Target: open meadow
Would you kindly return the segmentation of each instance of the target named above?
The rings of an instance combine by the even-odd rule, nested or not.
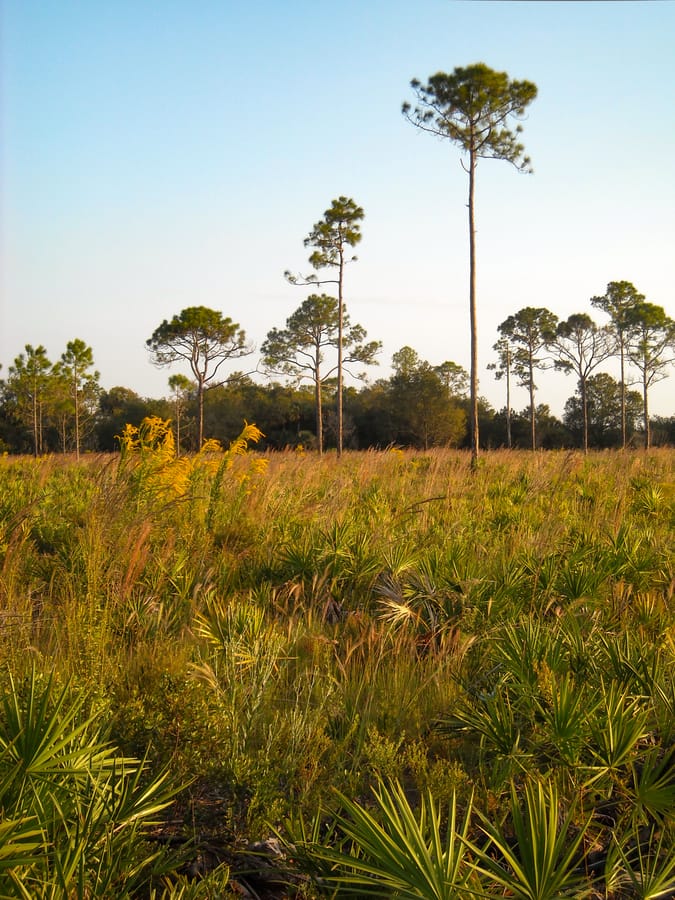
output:
[[[675,890],[675,611],[673,604],[674,452],[486,452],[472,473],[469,454],[450,450],[346,453],[341,459],[301,452],[256,454],[252,425],[226,453],[208,444],[198,456],[176,458],[157,436],[130,434],[122,455],[0,459],[0,897],[169,898],[362,896],[435,898],[674,897]]]

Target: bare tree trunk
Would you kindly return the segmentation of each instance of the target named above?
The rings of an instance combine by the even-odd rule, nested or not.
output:
[[[33,429],[34,456],[37,458],[39,454],[39,440],[38,417],[37,389],[35,384],[33,386],[32,407]]]
[[[40,456],[44,451],[44,435],[43,412],[43,403],[41,400],[38,406],[38,452]]]
[[[506,419],[507,441],[508,450],[512,448],[511,416],[510,399],[510,351],[507,346],[506,353]]]
[[[204,402],[204,384],[201,378],[198,382],[198,442],[197,453],[201,450],[203,439]]]
[[[342,245],[340,245],[339,256],[338,299],[338,351],[337,374],[337,456],[341,457],[343,449],[343,275],[344,259]]]
[[[317,352],[315,368],[315,398],[316,420],[316,433],[319,456],[323,456],[323,434],[322,411],[322,389],[320,373],[320,368],[318,360],[319,352],[317,347]]]
[[[477,340],[476,287],[476,258],[474,205],[476,160],[472,143],[470,151],[469,166],[469,234],[470,256],[470,348],[471,361],[470,366],[470,408],[471,456],[471,467],[476,468],[478,463],[479,445],[478,394],[478,363]]]
[[[646,373],[643,378],[643,397],[644,417],[645,439],[645,448],[646,450],[650,449],[651,441],[648,401],[648,387]]]
[[[80,439],[79,406],[78,386],[76,373],[74,371],[74,379],[73,383],[74,393],[75,421],[75,439],[76,459],[79,460],[80,456]]]
[[[586,455],[588,452],[588,410],[586,386],[586,381],[583,377],[580,382],[582,407],[583,413],[583,450]]]
[[[620,339],[620,396],[622,449],[625,449],[627,444],[626,409],[626,398],[625,375],[624,366],[625,368],[625,359],[624,338],[621,332]]]
[[[529,377],[530,418],[531,442],[531,450],[536,451],[536,421],[535,398],[535,393],[532,360],[532,355],[530,352]]]
[[[180,456],[180,401],[178,397],[176,397],[176,456]]]

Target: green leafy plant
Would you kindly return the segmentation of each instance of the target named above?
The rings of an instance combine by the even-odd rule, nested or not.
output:
[[[622,834],[620,840],[615,836],[613,840],[613,849],[622,866],[620,880],[636,900],[655,900],[672,897],[675,890],[675,857],[672,853],[672,833],[668,834],[665,830],[658,831],[653,827],[645,836],[636,825],[629,834]]]
[[[327,846],[325,841],[318,841],[316,828],[310,835],[297,833],[286,838],[294,849],[301,843],[302,852],[328,866],[323,868],[323,881],[344,892],[360,896],[392,896],[422,900],[452,900],[474,896],[472,889],[472,871],[465,854],[466,840],[471,814],[471,803],[465,811],[463,820],[459,822],[456,801],[454,795],[447,814],[447,827],[443,827],[444,815],[429,792],[422,795],[418,813],[413,810],[400,783],[395,782],[387,786],[382,782],[373,792],[377,806],[377,814],[338,793],[340,808],[334,817],[337,829],[345,838],[336,845]]]
[[[593,714],[593,708],[597,701],[591,700],[575,679],[567,673],[553,680],[549,702],[537,701],[537,706],[542,725],[544,749],[551,754],[566,766],[575,767],[580,763],[581,752],[587,737],[587,721]]]
[[[598,716],[593,718],[590,725],[593,741],[592,749],[595,773],[589,781],[594,781],[606,774],[616,775],[620,767],[626,763],[635,751],[637,743],[648,734],[647,724],[648,714],[639,698],[631,697],[627,691],[614,684],[605,685],[603,681],[600,690],[600,702],[598,706]]]
[[[159,823],[159,813],[167,806],[177,790],[168,786],[168,771],[148,780],[146,762],[120,756],[106,740],[96,715],[83,717],[84,696],[74,700],[70,683],[58,691],[52,677],[40,678],[34,667],[24,685],[18,685],[10,674],[9,688],[0,705],[0,802],[6,817],[0,836],[0,894],[10,897],[74,896],[83,897],[125,897],[160,874],[175,867],[179,858],[145,842],[149,829]]]
[[[502,886],[510,896],[522,900],[555,900],[562,897],[582,898],[591,894],[589,886],[577,870],[580,848],[588,822],[580,827],[574,826],[574,812],[572,808],[561,818],[561,805],[557,789],[553,783],[536,780],[525,782],[522,800],[512,783],[509,824],[496,824],[479,811],[483,832],[489,840],[483,847],[472,841],[463,840],[476,859],[475,868],[489,884]],[[489,896],[491,892],[487,891],[481,896]]]

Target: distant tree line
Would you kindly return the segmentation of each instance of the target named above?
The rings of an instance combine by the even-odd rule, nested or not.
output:
[[[281,327],[269,330],[257,371],[218,375],[222,363],[254,354],[242,328],[212,309],[192,307],[160,325],[147,345],[157,364],[189,363],[193,378],[179,373],[169,375],[166,398],[146,398],[123,386],[102,390],[91,350],[80,338],[70,342],[58,360],[51,362],[45,347],[27,345],[0,382],[0,452],[35,454],[117,450],[119,435],[127,423],[137,425],[149,414],[172,420],[179,452],[196,452],[205,435],[227,443],[240,432],[243,420],[255,422],[265,434],[263,448],[337,449],[340,438],[335,370],[338,318],[337,300],[326,295],[311,294]],[[645,416],[649,387],[666,373],[673,359],[674,324],[661,309],[628,291],[626,283],[612,282],[603,297],[591,300],[598,307],[618,293],[633,297],[625,313],[607,326],[597,326],[585,312],[561,322],[548,310],[527,307],[508,317],[499,327],[494,374],[505,383],[507,402],[498,410],[479,397],[478,412],[483,447],[608,448],[634,444],[675,444],[675,417]],[[434,366],[407,345],[392,355],[390,376],[343,389],[341,438],[344,448],[357,449],[408,446],[423,450],[438,446],[471,448],[469,373],[451,360]],[[577,385],[558,420],[537,397],[535,375],[555,365],[574,375]],[[380,342],[368,341],[364,328],[352,322],[342,304],[343,366],[358,380],[366,375],[350,370],[351,364],[375,364]],[[623,353],[624,381],[598,369],[600,363]],[[512,382],[527,389],[530,403],[519,412],[512,409]],[[171,354],[172,343],[183,351]]]
[[[511,376],[529,392],[530,447],[537,447],[536,389],[535,376],[538,371],[553,367],[574,375],[577,380],[577,394],[566,401],[564,423],[577,435],[584,450],[590,448],[592,431],[597,439],[597,420],[602,409],[608,411],[618,404],[620,444],[624,448],[635,427],[635,418],[641,414],[645,447],[650,447],[652,440],[649,407],[649,388],[666,376],[675,359],[675,323],[661,307],[647,301],[629,281],[608,283],[605,295],[591,297],[591,304],[608,314],[610,322],[599,327],[587,312],[578,312],[561,321],[547,308],[524,307],[497,326],[501,337],[494,346],[499,359],[489,367],[496,370],[497,377],[506,379],[509,398]],[[595,371],[611,357],[619,357],[621,374],[618,384],[607,373]],[[631,383],[640,385],[640,393],[628,390]],[[633,382],[626,381],[629,368],[634,372]],[[510,446],[510,423],[507,423],[507,445]]]

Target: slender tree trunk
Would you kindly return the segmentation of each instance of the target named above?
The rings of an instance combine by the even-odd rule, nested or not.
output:
[[[338,301],[338,351],[337,374],[337,456],[341,457],[343,449],[343,275],[344,259],[342,246],[340,246],[339,253]]]
[[[316,433],[319,456],[323,456],[323,435],[322,412],[322,389],[320,373],[320,367],[318,359],[319,351],[317,347],[317,354],[315,368],[315,399],[316,421]]]
[[[512,448],[511,416],[510,399],[510,351],[507,347],[506,354],[506,419],[507,441],[508,450]]]
[[[477,318],[476,307],[476,260],[474,203],[475,195],[475,177],[476,159],[472,140],[469,161],[469,227],[470,271],[470,350],[471,357],[470,368],[470,408],[471,456],[471,467],[476,468],[478,463],[479,445],[478,392]]]
[[[588,410],[586,386],[586,381],[584,377],[580,379],[581,396],[583,416],[583,450],[586,455],[588,452],[588,432],[589,428],[588,421]]]
[[[80,437],[79,406],[78,385],[76,372],[74,370],[74,380],[73,384],[74,392],[75,422],[75,441],[76,459],[79,460],[80,456]]]
[[[621,332],[620,337],[620,391],[621,423],[622,449],[625,449],[627,444],[626,407],[625,366],[625,354],[623,334]]]
[[[530,354],[529,375],[529,382],[530,412],[531,447],[532,452],[536,450],[536,421],[535,398],[535,392],[533,371],[532,358]]]
[[[646,450],[650,449],[651,441],[648,401],[648,387],[646,369],[643,378],[643,396],[644,418],[645,440],[645,448]]]
[[[33,390],[32,404],[33,432],[34,456],[37,458],[39,454],[39,441],[38,418],[37,388],[34,383]]]
[[[180,401],[177,396],[176,401],[176,456],[180,456]]]
[[[203,439],[204,400],[204,384],[202,379],[198,379],[198,444],[197,451],[201,450]]]

